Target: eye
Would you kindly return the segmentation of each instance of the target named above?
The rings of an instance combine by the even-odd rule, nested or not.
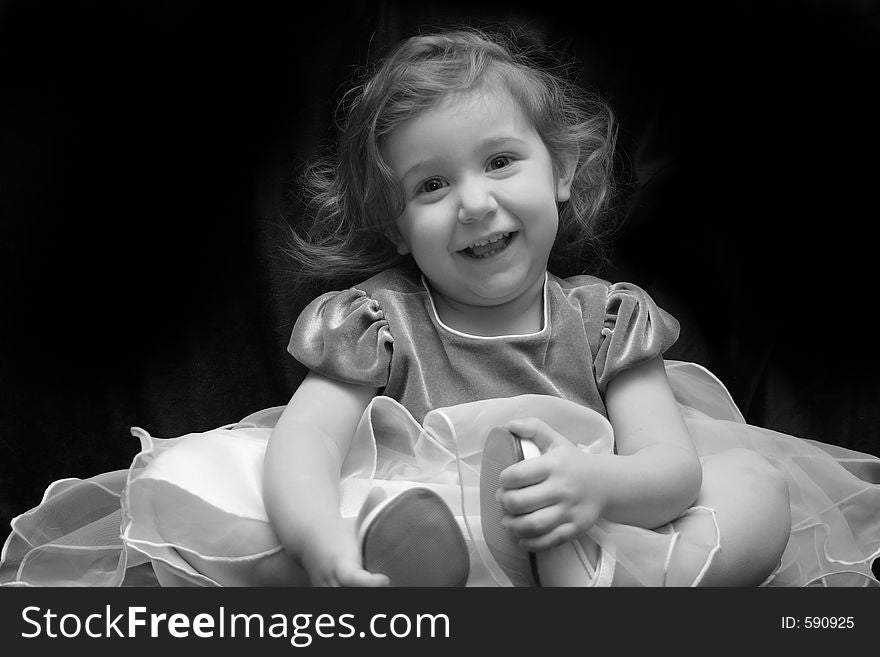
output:
[[[430,178],[421,183],[416,190],[421,193],[431,193],[439,190],[446,186],[446,182],[439,178]]]
[[[495,170],[504,168],[510,165],[512,161],[511,157],[507,155],[499,155],[494,157],[489,161],[488,166],[488,170]]]

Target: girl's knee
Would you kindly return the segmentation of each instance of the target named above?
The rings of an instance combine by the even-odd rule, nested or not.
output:
[[[791,514],[788,486],[782,473],[767,459],[749,449],[735,449],[717,454],[704,460],[704,488],[701,493],[702,503],[716,509],[721,530],[721,550],[716,566],[707,574],[706,585],[757,585],[764,581],[778,564],[785,550],[791,531]]]
[[[727,465],[731,470],[731,476],[735,477],[741,490],[745,491],[753,504],[752,512],[755,522],[767,532],[766,537],[768,544],[775,543],[780,553],[785,548],[790,532],[791,511],[788,485],[781,471],[774,466],[768,459],[753,451],[746,449],[735,449],[730,451]]]
[[[767,459],[754,451],[743,448],[736,448],[713,456],[713,466],[724,470],[728,476],[734,477],[740,489],[759,496],[768,504],[776,503],[789,509],[789,497],[788,486],[781,472]]]
[[[758,523],[764,522],[766,527],[779,527],[780,541],[784,535],[786,539],[790,528],[791,511],[788,485],[781,471],[774,466],[770,461],[754,451],[742,448],[714,455],[704,465],[704,470],[712,473],[707,479],[714,479],[719,487],[715,489],[716,495],[729,495],[733,494],[745,504],[750,505],[749,514]],[[704,471],[704,483],[707,478]]]

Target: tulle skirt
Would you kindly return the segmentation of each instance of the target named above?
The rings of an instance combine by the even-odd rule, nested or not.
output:
[[[0,584],[11,586],[243,586],[304,584],[303,574],[282,549],[269,522],[262,500],[262,468],[267,442],[282,407],[257,412],[233,425],[168,439],[154,438],[139,427],[131,430],[142,446],[129,469],[104,473],[88,479],[64,479],[51,484],[37,507],[15,518],[0,561]],[[880,461],[877,457],[748,425],[723,385],[707,370],[690,362],[666,361],[667,374],[701,459],[737,447],[760,453],[785,476],[791,501],[791,536],[780,563],[765,584],[771,586],[879,586],[870,566],[880,552]],[[431,411],[420,424],[396,400],[377,396],[366,409],[342,468],[341,514],[354,518],[371,487],[379,486],[391,493],[415,486],[429,487],[444,499],[456,517],[470,551],[470,586],[511,586],[511,582],[490,556],[480,526],[479,473],[482,445],[489,430],[517,417],[540,417],[564,436],[591,435],[579,448],[596,454],[613,451],[612,427],[601,414],[562,399],[538,395],[486,400]],[[674,522],[653,531],[601,520],[588,535],[644,586],[662,585],[663,565],[679,536]],[[702,546],[706,570],[722,545],[712,532]],[[713,510],[697,506],[685,513],[714,515]]]

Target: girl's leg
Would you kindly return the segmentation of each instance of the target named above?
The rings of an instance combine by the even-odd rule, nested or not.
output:
[[[296,560],[283,550],[245,564],[237,565],[228,561],[215,561],[199,559],[190,556],[189,561],[198,572],[215,580],[222,586],[250,586],[255,587],[274,586],[311,587],[309,576]]]
[[[253,581],[248,581],[247,586],[283,586],[306,587],[311,586],[310,579],[307,573],[297,561],[285,551],[280,551],[262,560],[253,572]]]
[[[720,548],[699,583],[700,586],[758,586],[766,580],[778,564],[790,534],[790,505],[787,486],[780,473],[761,456],[747,449],[734,449],[704,458],[702,487],[694,506],[713,508],[720,533]],[[685,514],[673,523],[675,530],[681,533],[669,562],[666,581],[668,586],[691,586],[705,565],[706,550],[699,546],[714,543],[716,532],[715,521],[709,513]],[[637,585],[625,570],[617,569],[613,585]]]

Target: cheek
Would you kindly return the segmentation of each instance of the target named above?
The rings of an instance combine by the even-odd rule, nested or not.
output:
[[[521,185],[511,190],[506,201],[506,205],[524,220],[531,222],[554,223],[558,221],[558,209],[554,190],[550,189],[545,185],[535,184]]]
[[[525,207],[540,207],[545,205],[549,202],[556,204],[556,183],[550,168],[537,163],[520,174],[509,179],[510,185],[505,185],[504,191],[511,199]]]
[[[438,234],[437,231],[422,228],[413,233],[411,246],[413,253],[419,256],[431,258],[435,256],[441,252],[445,252],[448,239],[443,235]]]
[[[416,211],[407,213],[405,221],[399,222],[401,230],[413,251],[435,250],[444,246],[450,240],[450,234],[447,222],[443,220],[444,215],[442,211],[434,205],[426,208],[421,208]]]

